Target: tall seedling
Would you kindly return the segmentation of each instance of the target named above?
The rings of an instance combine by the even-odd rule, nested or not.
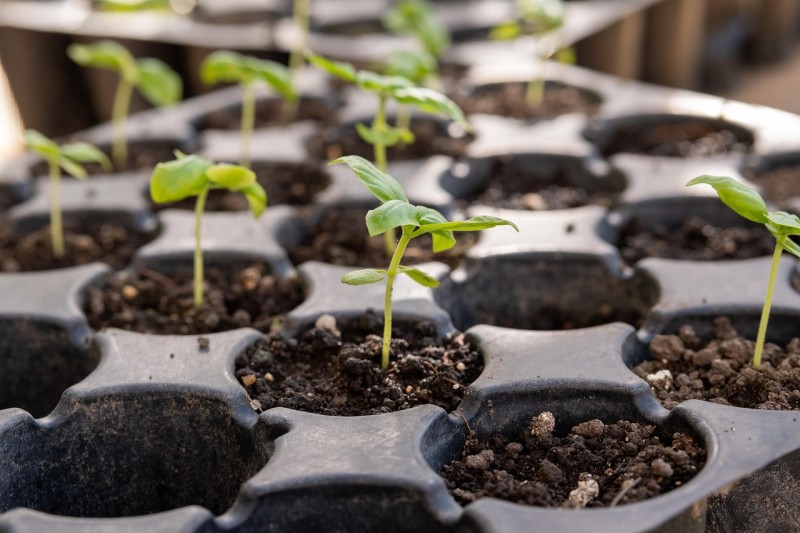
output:
[[[178,102],[182,95],[182,81],[179,75],[165,63],[157,59],[151,58],[136,59],[121,45],[113,41],[102,41],[88,45],[73,44],[68,47],[68,54],[71,59],[82,66],[101,68],[112,70],[118,73],[120,77],[114,97],[112,113],[113,140],[112,149],[112,157],[116,167],[120,168],[124,166],[128,158],[128,152],[126,134],[126,125],[133,89],[137,88],[147,101],[156,106],[165,106]]]

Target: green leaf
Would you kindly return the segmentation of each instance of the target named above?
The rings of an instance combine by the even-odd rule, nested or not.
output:
[[[61,147],[62,156],[73,161],[81,163],[95,162],[100,164],[104,170],[108,171],[112,170],[112,164],[106,154],[91,144],[82,142],[68,144]]]
[[[415,87],[399,89],[393,93],[392,97],[400,103],[413,106],[420,110],[425,112],[444,115],[460,124],[466,131],[471,131],[471,127],[467,121],[463,112],[456,103],[444,95],[430,89]]]
[[[432,249],[434,253],[442,252],[453,247],[456,242],[453,232],[447,229],[439,229],[430,231],[432,238]],[[418,226],[422,227],[445,223],[448,220],[437,210],[422,206],[418,207],[418,218],[419,222]]]
[[[415,231],[413,235],[425,233],[445,229],[451,231],[463,232],[474,231],[478,231],[504,225],[510,226],[518,232],[518,227],[512,222],[498,217],[488,216],[480,216],[461,221],[450,221],[428,224]]]
[[[522,26],[516,21],[507,21],[491,29],[488,37],[493,40],[509,40],[517,38],[522,35]]]
[[[23,136],[26,146],[46,159],[54,162],[58,160],[60,156],[60,149],[56,143],[36,130],[28,129],[23,134]]]
[[[157,203],[164,203],[177,201],[198,195],[204,190],[210,187],[211,183],[205,172],[212,167],[212,163],[196,156],[192,155],[165,163],[159,163],[152,174],[150,182],[150,193],[153,200]]]
[[[800,245],[791,240],[788,236],[779,239],[780,246],[785,250],[798,257],[800,257]]]
[[[126,48],[116,42],[107,40],[87,45],[71,44],[67,50],[69,57],[79,65],[113,70],[119,72],[129,83],[136,83],[138,73],[133,58]]]
[[[209,85],[220,83],[243,83],[251,81],[253,73],[245,68],[242,55],[231,51],[221,50],[209,54],[203,61],[200,68],[200,72],[201,78],[204,84]]]
[[[415,226],[419,226],[419,211],[417,207],[405,201],[397,200],[389,200],[377,208],[369,211],[366,216],[366,222],[367,228],[371,236],[375,236],[386,232],[391,229],[408,225]]]
[[[86,179],[87,173],[84,167],[78,163],[77,163],[65,158],[60,158],[58,163],[64,170],[68,174],[80,180]]]
[[[722,201],[736,213],[749,220],[760,223],[767,223],[767,207],[764,201],[758,193],[752,189],[729,177],[719,176],[703,175],[689,181],[686,186],[692,186],[698,184],[707,184],[713,187]]]
[[[399,0],[384,19],[385,26],[396,34],[412,34],[421,42],[426,51],[439,58],[450,44],[450,35],[446,26],[439,21],[428,3],[422,0]]]
[[[534,26],[534,33],[539,34],[555,30],[563,26],[565,13],[564,6],[562,0],[517,0],[517,8],[522,19]]]
[[[356,123],[355,127],[360,138],[369,144],[373,145],[380,141],[384,146],[389,147],[395,146],[398,142],[402,142],[406,144],[413,144],[415,138],[412,132],[406,128],[388,127],[381,132],[377,132],[372,128],[367,126],[362,123]]]
[[[245,188],[238,191],[244,194],[248,202],[250,210],[254,217],[257,218],[261,216],[266,209],[267,205],[267,195],[265,190],[260,184],[256,182]]]
[[[555,55],[557,61],[564,64],[571,65],[576,64],[577,60],[576,54],[574,48],[570,47],[566,47],[558,50]]]
[[[248,70],[252,73],[254,77],[265,82],[282,95],[287,100],[293,103],[297,98],[297,94],[291,80],[291,74],[288,68],[283,65],[273,61],[259,59],[252,57],[244,57],[245,63]]]
[[[136,66],[138,73],[138,80],[135,85],[148,102],[156,106],[163,106],[175,104],[181,100],[183,88],[181,76],[161,60],[151,58],[136,60]]]
[[[385,67],[386,74],[392,76],[399,76],[410,80],[416,84],[422,84],[427,77],[436,72],[438,67],[437,62],[434,56],[426,52],[415,52],[407,50],[399,50],[390,55]]]
[[[351,285],[365,285],[379,282],[385,279],[386,274],[386,270],[374,269],[363,269],[354,271],[353,271],[342,276],[341,282]]]
[[[437,279],[422,271],[416,268],[400,265],[398,268],[399,273],[406,274],[413,280],[419,284],[426,287],[433,288],[438,287],[440,283]]]
[[[412,81],[400,76],[385,76],[371,71],[362,70],[358,71],[355,83],[360,87],[370,92],[377,93],[381,93],[393,95],[395,91],[406,88],[415,87]]]
[[[343,156],[329,163],[330,165],[344,163],[355,173],[357,177],[376,198],[383,203],[392,200],[396,200],[407,202],[407,198],[401,186],[397,180],[391,176],[381,171],[371,163],[365,159],[359,156]]]
[[[206,175],[210,181],[214,183],[217,187],[236,192],[246,188],[256,183],[256,174],[251,170],[242,166],[220,163],[211,167],[206,170]]]
[[[319,55],[314,54],[310,52],[306,52],[306,59],[312,64],[328,73],[349,83],[356,83],[357,79],[357,73],[355,67],[350,63],[334,61]]]
[[[170,10],[171,6],[169,0],[95,0],[100,10],[112,12],[134,12],[152,10]]]
[[[781,211],[767,213],[767,218],[770,224],[782,235],[800,235],[800,218],[796,215]]]

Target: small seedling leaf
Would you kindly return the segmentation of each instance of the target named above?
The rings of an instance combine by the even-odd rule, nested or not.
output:
[[[417,84],[423,83],[426,78],[437,71],[437,62],[434,56],[426,52],[418,53],[406,50],[400,50],[390,55],[386,65],[385,70],[388,75],[402,77],[412,81]]]
[[[292,83],[291,74],[288,68],[276,62],[267,60],[263,60],[251,57],[244,57],[246,68],[252,73],[254,77],[265,82],[277,91],[287,100],[293,103],[297,98],[297,94]]]
[[[488,216],[480,216],[461,221],[448,221],[424,226],[415,232],[420,234],[432,231],[437,231],[441,229],[446,229],[452,231],[464,232],[471,231],[478,231],[504,225],[510,226],[518,232],[518,227],[512,222],[498,217]]]
[[[200,71],[201,77],[204,84],[209,85],[220,83],[243,83],[251,81],[253,74],[246,69],[243,64],[243,55],[234,52],[222,50],[211,53],[203,60]]]
[[[766,223],[768,210],[764,201],[756,191],[728,177],[722,176],[703,175],[690,180],[686,185],[706,184],[711,185],[724,203],[739,215],[749,220],[760,223]]]
[[[341,277],[341,282],[351,285],[365,285],[379,282],[385,279],[387,271],[378,269],[363,269],[350,272]]]
[[[358,77],[356,69],[350,63],[334,61],[307,51],[306,58],[310,63],[332,75],[341,79],[349,83],[356,83]]]
[[[491,29],[489,35],[490,39],[495,40],[509,40],[517,38],[522,35],[522,26],[516,21],[507,21]]]
[[[790,238],[786,236],[779,240],[781,247],[785,250],[798,257],[800,257],[800,246]]]
[[[134,64],[134,59],[125,47],[113,41],[106,40],[86,45],[71,44],[66,51],[71,59],[82,66],[110,69],[118,72],[131,83],[135,83],[137,76],[137,70]]]
[[[379,201],[384,202],[392,200],[397,200],[407,202],[407,198],[401,186],[397,180],[391,176],[381,171],[371,163],[365,159],[359,156],[343,156],[329,163],[330,165],[344,163],[355,173],[357,177],[365,186]]]
[[[163,61],[152,58],[146,58],[135,61],[139,76],[136,85],[138,89],[148,102],[156,106],[163,106],[175,104],[181,100],[183,88],[181,77]]]
[[[60,151],[58,145],[50,139],[33,129],[28,129],[23,134],[24,140],[28,148],[36,152],[49,161],[56,161],[60,156]]]
[[[83,142],[78,142],[65,145],[61,148],[61,152],[64,157],[76,162],[83,163],[95,162],[100,164],[104,170],[108,171],[112,170],[112,164],[106,154],[91,144]]]
[[[768,224],[772,226],[781,234],[786,235],[796,235],[800,234],[800,218],[796,215],[781,211],[767,213]]]
[[[153,200],[157,203],[164,203],[177,201],[190,197],[196,196],[211,185],[206,173],[212,166],[212,163],[196,156],[191,155],[172,161],[158,164],[153,172],[150,183],[150,193]]]
[[[58,163],[65,172],[70,175],[80,180],[86,179],[87,173],[85,169],[82,165],[69,159],[63,157],[59,159]]]
[[[265,190],[260,184],[256,182],[245,188],[238,191],[244,194],[248,202],[250,210],[254,217],[257,218],[261,216],[266,209],[267,205],[267,195]]]
[[[416,36],[421,42],[428,53],[438,57],[446,50],[450,43],[450,35],[447,27],[438,21],[433,11],[426,2],[419,0],[399,0],[384,19],[384,25],[393,32],[399,34],[411,34]]]
[[[389,200],[373,210],[368,211],[366,218],[366,225],[371,236],[382,234],[394,228],[405,226],[418,226],[420,217],[419,208],[405,201],[397,200]]]
[[[217,188],[224,188],[236,192],[244,189],[256,182],[256,176],[253,171],[244,167],[230,164],[221,163],[208,168],[206,174],[209,180],[214,183]]]
[[[456,103],[444,95],[430,89],[415,87],[411,87],[396,90],[392,96],[400,103],[413,106],[420,110],[425,112],[444,115],[460,124],[466,131],[471,131],[471,127],[467,121],[463,112]]]
[[[389,147],[395,146],[398,142],[402,142],[406,144],[412,144],[415,138],[412,132],[406,128],[388,127],[382,131],[378,132],[362,123],[356,123],[356,130],[360,138],[369,144],[373,145],[380,141],[384,146]]]
[[[371,71],[360,70],[357,74],[356,84],[360,87],[370,92],[377,93],[382,93],[392,95],[398,90],[415,86],[412,81],[406,78],[399,76],[384,76]]]
[[[437,279],[422,271],[416,268],[400,265],[398,268],[398,272],[408,275],[413,280],[419,284],[426,287],[433,288],[438,287],[440,283]]]
[[[551,31],[563,26],[565,13],[562,0],[517,0],[517,5],[522,19],[534,25],[534,31],[539,34]]]

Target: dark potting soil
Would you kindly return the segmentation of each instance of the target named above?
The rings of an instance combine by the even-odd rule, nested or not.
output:
[[[500,115],[516,119],[531,120],[551,119],[567,113],[581,113],[587,115],[595,114],[600,104],[600,99],[587,91],[555,82],[547,82],[543,99],[539,105],[531,105],[526,98],[526,84],[520,83],[495,84],[480,88],[472,95],[455,95],[454,99],[466,114],[487,114]]]
[[[87,223],[83,224],[67,217],[64,221],[65,256],[57,259],[53,253],[49,225],[24,235],[19,235],[7,227],[0,228],[0,272],[19,272],[47,270],[74,266],[99,261],[109,264],[113,269],[122,269],[129,263],[135,251],[152,239],[155,235],[145,235],[119,225],[101,223],[91,224]]]
[[[621,231],[618,245],[623,259],[632,264],[646,257],[655,257],[707,261],[734,259],[744,259],[769,255],[774,251],[774,239],[765,228],[759,226],[745,227],[741,226],[722,228],[712,225],[697,217],[691,217],[683,222],[680,227],[670,230],[662,225],[646,231],[637,219],[633,219]]]
[[[618,153],[628,153],[668,157],[702,157],[732,154],[744,154],[751,151],[753,142],[752,136],[701,120],[689,120],[681,122],[662,124],[633,124],[616,126],[609,142],[601,150],[605,158]]]
[[[296,110],[281,99],[267,98],[256,102],[255,122],[254,128],[263,128],[280,126],[299,121],[310,120],[326,123],[332,123],[336,114],[330,105],[320,98],[304,98],[300,100]],[[199,129],[239,130],[241,126],[241,106],[231,109],[225,109],[212,112],[201,119]]]
[[[482,357],[465,341],[461,333],[452,333],[440,339],[433,324],[425,321],[393,328],[390,363],[387,371],[380,368],[383,319],[374,313],[368,313],[357,319],[337,322],[331,315],[325,315],[318,320],[316,326],[297,339],[287,338],[279,333],[271,333],[262,341],[249,348],[236,362],[236,375],[245,386],[256,410],[264,410],[278,406],[327,415],[350,416],[378,414],[402,410],[423,404],[434,404],[452,412],[460,403],[467,385],[476,379],[483,369]]]
[[[85,295],[84,311],[92,328],[97,329],[112,327],[145,333],[190,335],[219,332],[242,327],[252,327],[266,332],[281,320],[284,314],[298,306],[304,298],[304,287],[297,277],[279,279],[271,275],[264,264],[253,264],[242,268],[205,266],[204,303],[200,308],[195,308],[193,302],[193,276],[191,267],[180,268],[167,275],[142,267],[115,273],[105,279],[102,285],[88,288]]]
[[[312,260],[338,265],[386,268],[390,259],[386,254],[383,236],[370,237],[365,225],[365,215],[369,209],[357,207],[329,208],[318,221],[310,225],[305,240],[296,246],[289,247],[288,251],[291,261],[296,265]],[[453,248],[444,252],[434,254],[431,249],[432,239],[427,235],[419,237],[411,241],[403,257],[402,263],[408,265],[432,261],[440,261],[454,268],[462,260],[466,250],[476,243],[478,238],[477,233],[461,232],[456,235],[457,243]]]
[[[637,502],[663,494],[685,483],[697,474],[705,462],[705,450],[690,436],[678,432],[662,441],[655,426],[626,421],[606,424],[596,419],[575,425],[567,436],[561,437],[554,434],[555,419],[552,413],[544,412],[533,418],[527,428],[513,439],[496,433],[483,442],[469,436],[461,458],[443,467],[442,472],[453,497],[464,506],[482,497],[492,497],[535,506],[573,508],[592,507],[608,507]]]
[[[719,317],[714,320],[714,338],[707,342],[700,340],[691,325],[685,325],[680,328],[677,335],[658,335],[650,342],[650,349],[653,359],[641,363],[632,370],[648,382],[661,403],[670,410],[683,401],[691,399],[707,400],[716,403],[741,407],[771,410],[800,410],[800,339],[794,338],[784,348],[771,343],[766,343],[762,356],[762,362],[758,370],[752,367],[754,342],[740,336],[727,317]]]
[[[84,165],[89,175],[113,174],[123,172],[147,169],[151,171],[156,164],[175,159],[174,150],[179,148],[175,143],[154,141],[150,142],[141,142],[129,143],[129,157],[127,163],[121,168],[115,165],[111,171],[106,171],[98,163],[91,163]],[[35,177],[47,177],[49,172],[47,163],[39,162],[30,170]],[[110,147],[102,146],[101,148],[111,159]]]
[[[758,185],[763,188],[765,195],[767,199],[779,205],[791,197],[800,196],[800,164],[777,167],[773,169],[762,171],[750,170],[745,172],[745,176]]]
[[[310,164],[253,163],[252,169],[256,174],[257,180],[266,189],[268,205],[307,205],[313,202],[314,196],[326,188],[330,182],[330,176],[316,165]],[[244,195],[223,190],[213,190],[209,193],[204,210],[213,212],[224,211],[242,211],[250,209],[248,203]],[[196,198],[192,198],[170,204],[156,204],[151,201],[153,208],[157,210],[172,208],[195,210]]]

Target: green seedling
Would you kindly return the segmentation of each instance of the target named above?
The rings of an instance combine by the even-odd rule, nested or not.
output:
[[[172,6],[170,0],[95,0],[97,7],[103,11],[127,13],[143,11],[153,11],[151,10],[167,11],[171,10]]]
[[[707,184],[713,187],[723,203],[745,219],[758,223],[763,224],[776,240],[776,244],[772,259],[766,294],[757,335],[753,360],[753,368],[758,369],[760,365],[778,269],[782,252],[786,251],[800,258],[800,245],[793,241],[790,237],[800,235],[800,220],[798,216],[781,211],[770,212],[761,196],[754,190],[728,177],[704,175],[690,180],[687,185]]]
[[[42,156],[48,162],[50,182],[50,228],[52,249],[55,257],[60,258],[64,256],[65,252],[62,218],[60,203],[60,186],[61,170],[78,179],[82,180],[86,178],[87,172],[81,163],[97,162],[106,170],[111,170],[111,163],[105,154],[97,148],[87,143],[81,142],[66,144],[60,147],[54,142],[37,131],[30,129],[24,132],[24,139],[27,147]]]
[[[342,277],[341,282],[352,285],[363,285],[386,281],[384,301],[384,328],[382,345],[381,366],[386,370],[389,360],[392,325],[392,294],[395,277],[399,274],[405,274],[417,283],[426,287],[435,287],[440,284],[437,280],[417,268],[401,265],[403,255],[410,241],[425,234],[431,234],[433,253],[444,251],[455,245],[454,231],[479,231],[497,226],[506,225],[518,229],[512,222],[497,217],[481,216],[462,221],[448,221],[439,211],[423,206],[415,206],[409,202],[400,184],[396,179],[380,170],[363,158],[356,156],[344,156],[330,163],[332,164],[345,163],[370,192],[381,202],[381,206],[368,212],[366,216],[366,223],[369,233],[373,236],[400,228],[401,236],[387,269],[364,269],[351,272]]]
[[[546,61],[554,56],[558,61],[571,64],[575,62],[574,52],[571,48],[560,46],[560,31],[564,25],[565,11],[563,0],[516,0],[517,18],[506,22],[492,29],[489,37],[496,40],[509,40],[524,36],[532,36],[535,40],[535,47],[539,68],[538,74],[529,80],[526,90],[526,99],[531,106],[538,106],[543,102],[545,87],[545,75]]]
[[[165,63],[157,59],[151,58],[135,59],[125,47],[113,41],[101,41],[89,45],[71,44],[68,49],[68,56],[79,65],[113,70],[119,74],[120,78],[114,97],[112,113],[113,140],[112,145],[112,159],[118,168],[123,167],[128,158],[128,152],[126,136],[126,125],[133,89],[137,88],[147,101],[156,106],[164,106],[176,103],[182,98],[182,78]]]
[[[176,151],[177,159],[166,163],[159,163],[152,174],[150,182],[150,193],[153,200],[159,204],[179,201],[191,197],[196,197],[194,234],[195,238],[194,263],[194,306],[201,307],[203,300],[203,259],[201,241],[202,216],[209,191],[220,189],[242,193],[246,198],[252,213],[257,219],[265,211],[267,200],[266,192],[256,180],[255,174],[245,167],[227,164],[216,164],[193,155],[186,156]]]
[[[291,73],[291,78],[295,83],[297,80],[297,74],[305,63],[305,54],[308,44],[308,37],[310,22],[310,0],[293,0],[293,21],[297,34],[297,38],[290,53],[289,62],[289,69]]]
[[[281,64],[271,61],[243,55],[229,51],[218,51],[209,55],[204,61],[201,67],[201,76],[205,84],[213,84],[223,82],[240,84],[243,88],[241,126],[241,148],[240,165],[250,167],[250,149],[255,118],[255,99],[254,88],[256,82],[262,81],[268,84],[285,98],[290,103],[297,101],[297,95],[293,86],[289,70]]]

